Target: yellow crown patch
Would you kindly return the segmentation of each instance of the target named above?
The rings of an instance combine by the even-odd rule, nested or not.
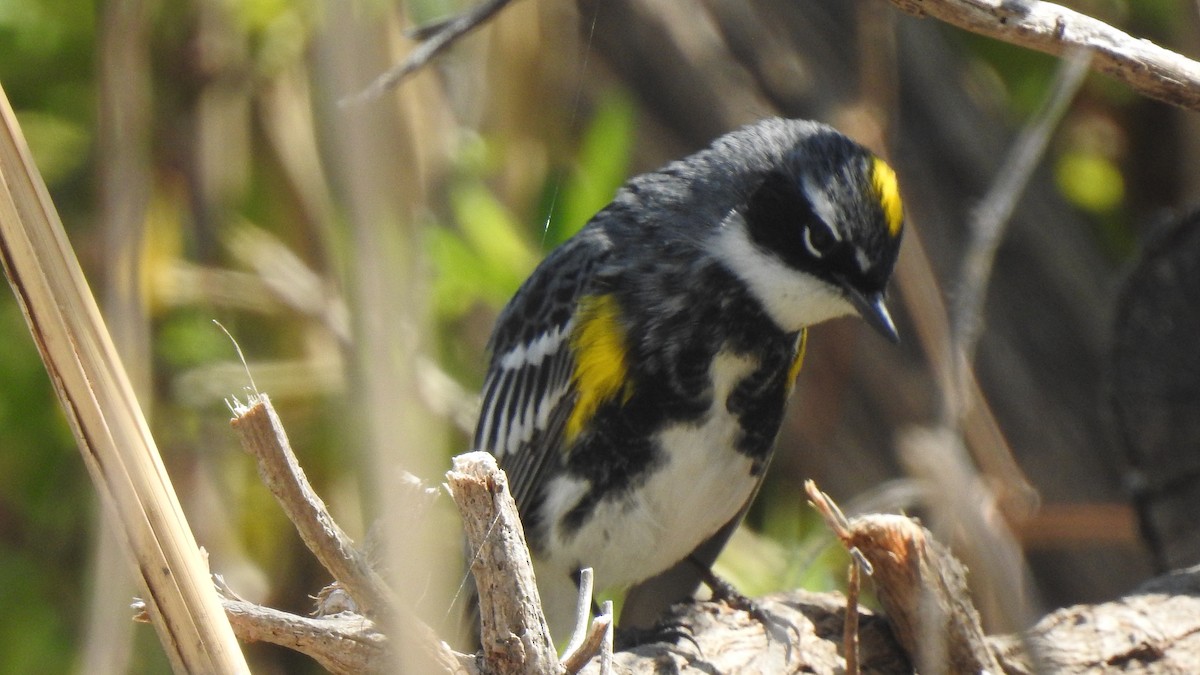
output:
[[[897,180],[894,170],[883,160],[877,157],[873,161],[871,176],[873,186],[885,216],[889,235],[893,237],[898,236],[901,230],[903,221],[903,209]]]

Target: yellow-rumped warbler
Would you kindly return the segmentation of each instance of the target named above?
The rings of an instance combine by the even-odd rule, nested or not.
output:
[[[549,254],[502,311],[490,342],[491,358],[474,446],[492,452],[506,471],[533,554],[540,595],[554,636],[564,639],[571,627],[579,568],[593,567],[597,589],[632,586],[621,621],[632,613],[638,623],[649,623],[671,602],[688,597],[698,586],[697,566],[709,567],[742,517],[761,483],[804,350],[807,326],[855,312],[893,342],[898,336],[882,299],[902,240],[903,214],[895,174],[886,163],[829,126],[807,121],[768,119],[720,137],[707,149],[631,180],[580,232]]]

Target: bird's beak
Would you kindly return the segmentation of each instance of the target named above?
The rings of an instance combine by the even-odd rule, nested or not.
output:
[[[882,291],[867,296],[847,283],[842,282],[843,288],[862,318],[872,327],[894,344],[898,344],[900,340],[897,330],[885,304]]]

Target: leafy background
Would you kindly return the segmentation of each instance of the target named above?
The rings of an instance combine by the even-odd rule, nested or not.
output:
[[[374,520],[381,490],[358,408],[364,375],[355,355],[361,328],[397,308],[363,301],[354,237],[361,225],[332,141],[362,113],[336,104],[408,50],[402,28],[461,11],[463,3],[440,0],[328,2],[275,0],[93,3],[87,0],[3,0],[0,4],[0,77],[130,367],[196,535],[234,587],[252,599],[302,613],[325,578],[274,506],[227,427],[226,397],[244,396],[247,380],[215,318],[237,338],[259,387],[273,395],[310,475],[343,524],[360,536]],[[396,297],[420,336],[416,375],[440,462],[466,446],[491,320],[536,262],[605,203],[625,178],[697,147],[708,137],[773,110],[834,121],[850,131],[885,127],[917,229],[927,228],[934,269],[949,279],[965,221],[1001,158],[993,152],[1036,110],[1052,77],[1054,59],[897,14],[886,2],[802,3],[819,35],[868,34],[881,15],[903,48],[874,61],[862,42],[842,41],[823,56],[777,57],[784,78],[798,90],[795,100],[750,99],[728,84],[739,64],[684,51],[713,41],[710,24],[664,2],[646,2],[639,11],[664,21],[680,49],[711,89],[712,106],[671,98],[675,81],[641,82],[636,75],[661,72],[670,55],[623,63],[619,54],[638,55],[638,31],[620,22],[630,4],[525,0],[396,92],[362,106],[386,109],[398,123],[380,145],[399,149],[405,171],[383,177],[384,193],[400,206],[370,224],[380,232],[401,232],[401,257],[421,281]],[[164,672],[168,667],[150,627],[128,625],[131,594],[113,538],[101,534],[94,494],[15,302],[6,294],[0,307],[0,601],[11,617],[0,624],[0,664],[5,672]],[[721,567],[751,594],[799,584],[816,589],[837,588],[846,563],[799,498],[799,479],[815,476],[840,499],[850,500],[904,474],[891,452],[893,430],[935,415],[936,383],[913,340],[893,354],[851,322],[817,330],[770,485]],[[1101,358],[1106,308],[1145,231],[1195,199],[1196,118],[1141,98],[1108,79],[1091,77],[1058,130],[1034,184],[1048,207],[1016,214],[1025,231],[1070,229],[1081,245],[1054,264],[1064,289],[1083,287],[1098,296],[1085,370]],[[1148,555],[1129,522],[1119,447],[1094,442],[1107,414],[1091,379],[1068,393],[1006,394],[1004,360],[982,363],[981,378],[1017,456],[1048,505],[1074,504],[1090,526],[1064,546],[1032,528],[1023,533],[1042,607],[1111,597],[1150,574]],[[1200,33],[1195,4],[1178,0],[1081,0],[1071,5],[1139,35],[1190,54]],[[922,171],[913,158],[955,123],[901,112],[907,123],[882,124],[909,106],[906,97],[953,97],[982,112],[956,143],[985,173],[976,181]],[[1051,336],[1055,312],[1024,312],[1032,296],[999,284],[989,325],[1030,339],[983,346],[984,358],[1053,359],[1071,343]],[[914,29],[951,57],[938,66],[942,81],[915,82],[902,55]],[[250,646],[254,672],[316,672],[304,658],[268,647]],[[871,67],[900,91],[893,111],[865,105]],[[1017,382],[1022,391],[1053,392],[1076,381],[1066,366],[1043,381]],[[1002,249],[998,273],[1020,278],[1030,261],[1019,247]],[[329,65],[354,49],[373,55],[347,78]],[[367,27],[365,45],[346,43],[345,22]],[[945,155],[931,159],[955,172],[966,160]],[[435,617],[448,601],[441,596],[423,600]],[[914,299],[897,312],[909,330]],[[458,545],[452,522],[444,530],[450,549]],[[407,464],[401,451],[382,464]]]

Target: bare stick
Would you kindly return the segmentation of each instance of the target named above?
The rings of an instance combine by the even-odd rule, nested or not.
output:
[[[493,456],[485,452],[473,452],[454,457],[453,468],[446,475],[450,491],[462,515],[470,550],[478,552],[471,562],[471,570],[475,577],[479,596],[480,631],[486,667],[494,673],[558,673],[561,669],[541,607],[540,596],[534,579],[532,563],[514,500],[509,492],[506,477],[498,467]]]
[[[390,662],[387,653],[387,640],[372,621],[357,615],[345,614],[327,618],[303,617],[241,600],[224,600],[224,608],[240,639],[246,642],[265,642],[285,647],[309,656],[333,673],[342,674],[376,672]]]
[[[593,658],[598,655],[602,658],[606,651],[610,662],[612,658],[612,647],[614,619],[612,613],[611,601],[605,601],[604,608],[598,616],[594,617],[579,645],[574,651],[566,650],[561,662],[566,675],[573,675],[581,670],[590,663]]]
[[[600,646],[599,660],[600,662],[600,675],[611,675],[613,667],[614,639],[613,602],[607,599],[603,604],[601,616],[606,617],[608,620],[603,632],[603,639]]]
[[[378,77],[360,92],[342,99],[341,105],[355,105],[375,99],[390,89],[396,87],[408,76],[428,64],[431,60],[458,40],[487,21],[512,1],[510,0],[487,0],[458,16],[414,31],[412,35],[422,42],[411,52],[405,60]]]
[[[258,394],[249,406],[236,406],[231,424],[238,434],[244,449],[256,459],[261,479],[275,497],[308,548],[333,577],[339,581],[357,604],[360,613],[377,618],[385,618],[393,614],[396,606],[392,592],[351,539],[330,516],[323,502],[310,485],[293,452],[282,424],[265,394]]]
[[[1135,38],[1101,21],[1050,2],[1022,0],[890,0],[904,11],[921,16],[928,15],[964,29],[1024,47],[1055,55],[1061,55],[1074,49],[1091,50],[1095,55],[1093,67],[1125,83],[1143,95],[1188,109],[1200,111],[1200,63],[1158,46],[1147,40]]]
[[[244,642],[265,642],[285,647],[307,655],[335,674],[373,672],[380,672],[393,662],[388,654],[389,644],[386,636],[379,631],[374,621],[353,613],[321,618],[305,617],[251,603],[233,593],[218,576],[214,575],[218,590],[222,592],[224,608],[240,640]]]
[[[1038,111],[1020,133],[990,189],[977,208],[969,228],[970,235],[958,287],[958,301],[955,313],[953,331],[959,375],[955,383],[958,392],[947,392],[946,401],[957,401],[960,408],[967,399],[968,382],[965,372],[973,361],[982,325],[982,309],[996,253],[1015,208],[1044,152],[1052,134],[1082,84],[1092,59],[1089,51],[1073,51],[1061,63],[1045,100]],[[961,410],[947,417],[951,423],[962,414]]]
[[[590,625],[594,574],[592,568],[588,567],[579,571],[578,594],[576,608],[576,620],[573,633],[564,651],[564,662],[571,655],[579,651],[588,633]]]
[[[222,595],[222,604],[237,637],[243,642],[265,642],[281,646],[308,655],[334,674],[376,673],[389,671],[396,663],[391,651],[392,645],[374,621],[351,612],[325,617],[305,617],[255,604],[237,596],[218,575],[213,575],[217,588]],[[448,659],[442,662],[444,671],[456,675],[478,675],[475,656],[447,651]],[[149,621],[144,602],[134,602],[135,621]]]
[[[369,617],[382,624],[389,633],[402,634],[414,638],[405,644],[418,644],[422,652],[413,656],[432,667],[456,673],[460,658],[427,626],[399,610],[391,590],[350,538],[332,518],[321,499],[311,487],[293,452],[282,424],[265,394],[257,394],[249,406],[235,406],[236,417],[231,422],[245,449],[255,457],[261,478],[295,527],[308,548],[353,599],[358,613]]]

